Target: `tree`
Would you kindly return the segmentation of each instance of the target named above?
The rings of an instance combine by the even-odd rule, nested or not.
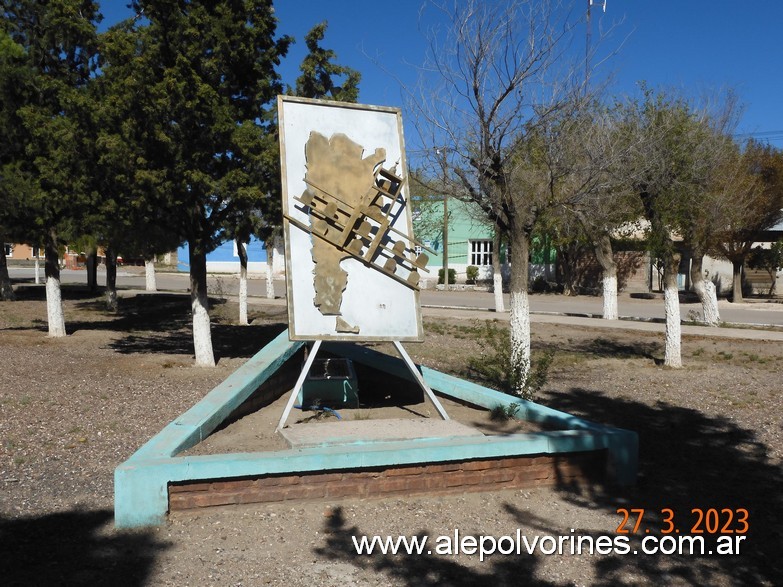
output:
[[[742,163],[745,179],[731,195],[735,214],[725,220],[719,235],[717,247],[718,252],[733,264],[733,302],[743,302],[742,275],[745,261],[752,248],[753,244],[762,238],[762,233],[781,221],[783,205],[783,152],[774,147],[750,140],[746,145],[742,155]]]
[[[758,246],[753,248],[748,260],[748,265],[753,269],[762,269],[766,270],[770,278],[770,288],[767,295],[771,297],[775,295],[777,274],[783,267],[783,240],[779,240],[771,244],[769,248]]]
[[[65,0],[43,3],[26,0],[3,0],[2,32],[23,50],[27,86],[18,90],[23,101],[17,104],[13,114],[18,143],[24,147],[23,154],[4,164],[4,180],[26,188],[22,205],[29,220],[27,241],[43,242],[46,256],[46,289],[49,335],[55,337],[66,336],[60,286],[59,251],[68,239],[78,235],[82,211],[88,208],[91,196],[89,182],[92,145],[89,139],[89,104],[87,88],[94,70],[97,45],[96,25],[100,18],[97,3],[86,0]]]
[[[332,61],[337,58],[334,50],[321,48],[320,43],[324,38],[328,23],[325,21],[314,26],[308,33],[305,38],[308,53],[300,65],[301,74],[296,81],[295,95],[301,97],[324,99],[347,102],[357,102],[359,94],[360,73],[350,67],[338,65]],[[344,79],[342,85],[338,85],[340,78]]]
[[[11,237],[12,229],[22,224],[18,215],[20,208],[20,199],[19,186],[8,179],[17,176],[14,169],[21,161],[23,156],[22,125],[17,113],[19,108],[25,101],[25,90],[31,86],[27,81],[30,71],[25,65],[25,52],[23,47],[17,43],[4,31],[0,31],[0,203],[0,247],[0,300],[5,301],[15,300],[15,296],[8,272],[4,243]]]
[[[677,278],[683,250],[697,250],[696,263],[700,269],[703,255],[710,243],[715,209],[727,210],[719,190],[719,167],[726,164],[731,152],[730,139],[711,123],[709,116],[695,109],[682,97],[653,92],[644,88],[643,97],[630,103],[625,111],[626,133],[639,147],[631,150],[626,165],[635,170],[630,186],[640,199],[648,227],[648,243],[652,254],[658,258],[663,266],[664,298],[666,321],[665,366],[681,367],[681,327]]]
[[[444,16],[448,23],[441,37],[436,30],[430,38],[429,57],[423,68],[423,77],[415,94],[411,94],[409,104],[419,134],[427,145],[422,155],[426,173],[446,189],[446,195],[472,201],[482,209],[487,218],[507,237],[510,249],[510,308],[512,363],[521,385],[530,367],[530,330],[528,288],[529,253],[532,234],[537,220],[550,203],[546,194],[530,190],[527,174],[529,158],[536,156],[534,146],[528,139],[548,118],[571,102],[583,79],[575,66],[569,67],[565,58],[576,24],[557,3],[518,0],[504,3],[476,2],[433,4]]]
[[[691,265],[690,272],[691,286],[702,304],[703,323],[712,326],[719,326],[720,318],[715,285],[706,279],[703,270],[703,259],[709,253],[715,253],[719,233],[727,221],[741,213],[735,201],[735,192],[746,188],[747,174],[742,172],[738,147],[732,138],[739,112],[736,95],[731,91],[723,95],[701,99],[695,103],[688,103],[690,116],[680,135],[684,156],[680,158],[682,165],[677,180],[682,186],[679,197],[671,203],[673,207],[672,219],[683,242],[683,249],[690,253]]]
[[[110,309],[117,308],[116,277],[116,261],[118,254],[133,257],[142,257],[147,261],[180,245],[183,238],[173,229],[178,211],[173,208],[168,195],[172,188],[170,172],[159,167],[158,160],[169,148],[168,138],[159,131],[160,116],[154,116],[156,100],[148,81],[149,70],[155,66],[155,60],[150,52],[146,27],[136,27],[135,19],[114,26],[99,37],[101,75],[93,85],[92,100],[97,149],[95,189],[98,194],[89,226],[98,242],[105,247],[107,271],[106,302]]]
[[[268,192],[257,172],[264,155],[264,138],[270,126],[265,111],[273,98],[283,90],[275,68],[286,53],[290,41],[289,37],[275,38],[276,20],[270,0],[221,1],[211,2],[196,0],[173,3],[162,0],[136,0],[132,5],[147,21],[140,20],[134,25],[145,30],[140,51],[153,66],[144,70],[144,83],[152,99],[147,104],[146,116],[154,122],[155,136],[149,143],[158,149],[147,157],[169,189],[162,209],[176,211],[169,229],[188,243],[194,344],[197,365],[214,366],[207,292],[206,255],[225,239],[227,221],[242,211],[252,210]]]
[[[536,150],[538,154],[533,163],[538,166],[538,189],[548,191],[550,201],[557,206],[551,213],[550,224],[561,227],[559,242],[564,245],[564,233],[569,232],[574,240],[586,239],[592,246],[595,257],[602,269],[603,301],[603,319],[618,319],[618,279],[611,238],[623,226],[635,220],[640,212],[637,200],[623,187],[628,183],[630,169],[622,163],[629,149],[635,146],[634,142],[624,143],[620,136],[615,111],[605,107],[596,101],[577,96],[577,103],[560,111],[541,127],[541,133]],[[574,220],[578,225],[578,231],[573,231]]]

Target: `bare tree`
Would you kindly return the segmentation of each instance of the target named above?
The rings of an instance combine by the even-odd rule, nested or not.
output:
[[[614,110],[607,108],[596,102],[579,97],[579,103],[561,110],[548,124],[542,125],[543,132],[537,148],[541,176],[539,180],[543,188],[549,191],[549,201],[558,204],[554,214],[554,223],[564,228],[570,226],[574,232],[573,219],[577,221],[579,228],[573,238],[586,238],[592,247],[596,258],[602,270],[603,319],[617,320],[618,316],[618,272],[612,246],[612,237],[623,226],[635,220],[640,212],[637,200],[633,198],[626,187],[634,169],[623,165],[628,150],[635,147],[635,141],[623,141]]]
[[[427,176],[436,177],[449,196],[474,202],[507,239],[510,247],[510,318],[513,368],[522,376],[516,379],[523,383],[530,366],[530,334],[528,277],[531,237],[537,220],[550,203],[546,192],[532,190],[529,159],[533,155],[527,137],[554,113],[574,103],[573,96],[582,91],[583,73],[571,48],[578,19],[566,11],[561,3],[520,0],[499,3],[470,0],[466,2],[433,2],[427,6],[440,11],[446,24],[445,29],[429,31],[430,51],[418,89],[410,95],[410,109],[420,137],[428,147],[421,155]]]

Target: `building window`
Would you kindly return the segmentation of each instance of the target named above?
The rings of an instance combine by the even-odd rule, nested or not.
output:
[[[9,243],[4,243],[3,248],[4,246],[4,252],[6,257],[12,257],[13,249],[13,245]]]
[[[492,265],[492,254],[493,244],[492,240],[472,240],[470,243],[470,264],[477,266],[487,266]]]

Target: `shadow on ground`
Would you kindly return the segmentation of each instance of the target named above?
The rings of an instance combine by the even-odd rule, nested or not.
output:
[[[549,402],[553,407],[597,421],[638,431],[640,447],[640,476],[637,486],[626,494],[629,505],[645,509],[655,528],[664,527],[660,511],[667,507],[674,512],[677,525],[683,534],[690,534],[700,515],[692,509],[717,509],[721,527],[728,519],[730,511],[746,508],[749,513],[749,531],[739,556],[679,557],[652,556],[635,558],[636,572],[651,578],[657,577],[664,564],[669,567],[667,572],[685,583],[695,585],[716,584],[722,576],[732,585],[783,584],[783,567],[779,553],[783,538],[783,470],[768,458],[768,447],[759,441],[754,431],[742,427],[729,418],[708,416],[698,411],[659,401],[649,404],[608,397],[598,392],[577,388],[565,393],[551,393]],[[614,584],[622,575],[627,559],[608,558],[597,561],[597,569],[605,585]],[[727,529],[739,528],[740,524],[735,521]],[[602,501],[594,500],[598,508]]]
[[[108,312],[100,293],[92,292],[84,286],[69,286],[63,286],[63,299],[76,301],[76,308],[79,312],[79,320],[66,320],[66,328],[69,335],[78,331],[95,330],[117,332],[120,336],[109,346],[116,351],[125,354],[137,353],[194,354],[192,335],[192,324],[189,294],[156,293],[152,294],[141,293],[118,299],[118,310],[114,313]],[[210,307],[213,313],[211,334],[215,359],[251,357],[270,341],[284,330],[285,324],[265,324],[246,326],[220,323],[219,315],[225,300],[210,298]],[[45,301],[45,290],[40,287],[30,287],[17,290],[18,299],[24,301]],[[46,333],[47,325],[45,321],[36,318],[29,327],[16,327],[11,330],[26,330],[32,328]]]
[[[314,552],[320,556],[333,562],[349,563],[376,574],[382,574],[392,585],[430,586],[453,585],[483,587],[490,585],[557,585],[535,578],[535,570],[538,564],[534,557],[507,557],[500,563],[493,562],[487,563],[485,569],[478,570],[464,566],[451,556],[421,555],[408,556],[404,555],[386,555],[358,556],[353,545],[353,536],[358,538],[366,533],[356,526],[349,526],[341,508],[336,508],[325,523],[324,532],[327,536],[324,546],[315,548]],[[422,529],[417,535],[420,541],[424,535],[433,536],[435,534]]]
[[[621,584],[743,585],[783,585],[780,546],[783,542],[783,473],[767,456],[767,446],[758,441],[755,433],[724,417],[710,417],[697,411],[662,402],[649,404],[607,397],[598,391],[577,388],[567,392],[549,394],[548,405],[578,416],[638,431],[640,440],[640,474],[637,486],[630,489],[576,488],[561,482],[555,488],[560,500],[584,508],[603,510],[612,520],[607,528],[576,527],[577,535],[614,536],[623,519],[616,508],[645,508],[640,534],[630,536],[630,547],[638,549],[639,555],[582,555],[590,562],[593,578],[568,576],[566,560],[562,581],[552,583],[535,576],[543,556],[494,556],[480,565],[466,565],[451,556],[357,555],[351,537],[365,535],[361,528],[349,526],[339,510],[325,523],[326,543],[314,551],[326,559],[344,562],[385,575],[395,585],[564,585],[591,580],[593,585],[610,586]],[[699,516],[691,510],[715,508],[721,526],[733,531],[741,529],[737,514],[730,523],[726,510],[747,509],[749,530],[738,555],[644,555],[640,549],[643,536],[663,537],[660,531],[664,527],[662,509],[672,509],[675,523],[682,535],[692,535]],[[513,521],[506,534],[513,535],[518,527],[531,537],[570,532],[568,528],[559,528],[551,521],[525,511],[520,504],[508,502],[504,508]],[[703,534],[707,551],[715,547],[717,535]],[[418,535],[436,536],[447,529],[418,529]],[[699,528],[708,529],[704,521]]]
[[[157,540],[149,530],[118,533],[111,532],[113,516],[110,510],[95,511],[72,511],[31,518],[0,521],[0,571],[2,584],[9,586],[52,585],[85,586],[101,585],[140,586],[147,584],[155,556],[168,546]]]

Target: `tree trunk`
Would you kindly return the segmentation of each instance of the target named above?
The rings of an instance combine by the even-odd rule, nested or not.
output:
[[[193,336],[196,366],[214,367],[215,363],[211,337],[211,331],[207,287],[206,255],[200,252],[195,243],[189,241],[190,280]]]
[[[116,311],[118,308],[118,301],[116,285],[117,269],[117,253],[110,247],[108,247],[105,252],[106,264],[106,306],[109,311]]]
[[[732,302],[737,303],[743,303],[742,281],[743,261],[732,261],[733,269],[733,285]]]
[[[40,262],[39,257],[37,254],[35,257],[35,273],[34,282],[36,285],[40,284]]]
[[[574,267],[576,254],[575,256],[573,247],[567,245],[558,249],[557,258],[559,263],[563,287],[563,294],[566,296],[574,296],[578,295]]]
[[[248,258],[246,244],[243,240],[237,237],[236,242],[237,250],[240,262],[239,297],[239,325],[248,325],[248,291],[247,274]]]
[[[154,256],[148,257],[150,258],[145,258],[145,290],[148,292],[157,292],[157,287]]]
[[[665,262],[664,273],[664,303],[666,324],[665,333],[665,348],[664,365],[669,367],[678,368],[682,367],[681,350],[681,321],[677,280],[679,265],[679,255],[670,254]]]
[[[503,293],[502,276],[500,257],[501,245],[501,235],[499,230],[495,229],[492,258],[493,285],[495,312],[505,312]]]
[[[45,244],[45,267],[48,334],[51,337],[66,337],[60,280],[59,254],[55,230],[51,230],[47,236]]]
[[[91,250],[88,255],[86,260],[87,282],[88,287],[91,292],[95,292],[97,289],[97,271],[98,263],[97,250]]]
[[[703,273],[703,262],[704,254],[698,251],[694,251],[691,264],[690,275],[693,290],[697,295],[702,305],[703,321],[707,326],[718,326],[721,322],[718,305],[715,284],[710,281],[705,280]]]
[[[4,236],[1,232],[0,235],[0,301],[15,301],[15,296],[8,271],[7,261],[5,253],[5,247],[3,238]]]
[[[608,234],[602,234],[594,245],[596,257],[602,269],[603,301],[603,319],[610,320],[618,320],[618,290],[617,265],[614,259],[612,247],[610,238]]]
[[[529,281],[529,234],[521,230],[511,228],[510,232],[511,246],[510,308],[511,366],[518,373],[515,378],[519,386],[517,391],[521,392],[530,367],[530,319],[528,289]]]
[[[273,275],[273,265],[276,240],[271,238],[266,241],[267,262],[266,265],[266,297],[269,299],[274,299],[275,295]]]

